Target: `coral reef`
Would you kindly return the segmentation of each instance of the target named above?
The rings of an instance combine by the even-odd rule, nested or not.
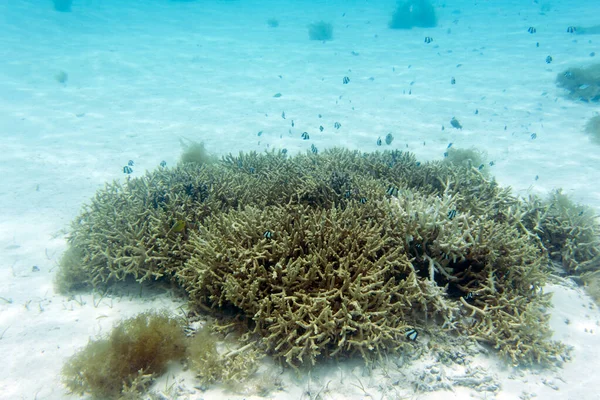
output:
[[[524,207],[521,218],[530,235],[535,235],[540,239],[550,258],[561,265],[568,274],[579,275],[599,270],[600,260],[600,227],[597,222],[598,217],[593,209],[575,203],[560,190],[554,190],[545,201],[532,196]]]
[[[145,312],[135,317],[120,322],[111,332],[108,338],[92,341],[83,349],[70,358],[65,364],[62,371],[63,381],[69,390],[76,394],[90,394],[94,398],[119,398],[123,395],[139,393],[148,387],[155,375],[164,372],[167,362],[183,358],[185,354],[185,337],[181,326],[178,321],[170,318],[164,313]]]
[[[598,227],[588,209],[567,202],[558,191],[548,199],[519,200],[506,188],[502,188],[466,160],[483,156],[475,151],[459,154],[451,160],[419,163],[412,154],[399,151],[365,153],[334,148],[317,154],[308,153],[290,157],[280,152],[232,154],[215,163],[183,163],[173,168],[160,168],[141,177],[111,183],[99,191],[74,222],[68,243],[73,250],[61,262],[61,281],[68,281],[69,271],[73,270],[77,284],[99,285],[134,277],[140,281],[165,278],[179,284],[188,294],[192,308],[228,312],[246,320],[242,349],[262,350],[293,367],[312,364],[323,358],[359,355],[369,362],[386,353],[419,347],[405,334],[412,329],[432,335],[459,334],[492,346],[513,363],[554,362],[566,353],[565,345],[551,341],[548,319],[549,296],[543,292],[551,260],[578,274],[596,271],[599,251]],[[198,352],[198,363],[212,363],[224,354],[205,349]],[[79,262],[88,274],[84,280],[80,268],[71,268]],[[207,382],[223,376],[206,374]]]
[[[570,68],[558,74],[556,80],[557,86],[566,90],[569,98],[586,102],[596,102],[600,101],[600,64],[595,64],[584,68]]]
[[[332,24],[323,21],[319,21],[321,22],[316,22],[309,25],[308,28],[309,39],[311,40],[328,41],[333,39],[333,28]]]
[[[393,29],[410,29],[414,27],[421,27],[426,28],[435,27],[437,24],[437,18],[433,7],[428,0],[410,0],[403,2],[399,2],[397,7],[388,26]]]

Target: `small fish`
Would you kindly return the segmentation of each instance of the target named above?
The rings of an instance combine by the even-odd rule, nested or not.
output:
[[[263,238],[268,239],[272,239],[273,235],[272,231],[268,230],[263,233]]]
[[[361,204],[366,204],[367,202],[367,198],[365,197],[361,197],[359,201],[360,201]]]
[[[294,127],[295,125],[294,120],[291,121],[291,126]]]
[[[480,166],[478,168],[479,171],[484,170],[482,169],[486,166],[484,164],[480,164]]]
[[[288,151],[286,148],[283,148],[281,151],[282,154],[286,155]]]
[[[475,115],[478,115],[479,113],[478,109],[475,110]]]
[[[536,175],[534,179],[536,182],[539,178],[539,175]]]
[[[253,167],[251,167],[248,169],[251,174],[253,174],[255,172],[255,168]]]
[[[352,191],[348,190],[344,193],[344,197],[346,198],[350,198],[352,193],[350,192]]]
[[[450,142],[447,147],[447,149],[450,149],[452,147],[453,143],[451,142]]]
[[[262,135],[263,131],[259,131],[257,134],[258,138],[259,137]]]
[[[456,83],[456,79],[453,77],[452,76],[450,83],[453,85],[457,84]]]
[[[317,154],[318,152],[318,148],[313,144],[311,144],[311,151],[313,154]]]
[[[319,131],[322,132],[324,131],[324,128],[321,124],[319,127]]]
[[[286,116],[284,110],[281,115],[283,119],[286,119]]]
[[[432,42],[434,40],[431,37],[427,36],[426,36],[424,40],[424,42],[428,44]]]
[[[415,341],[417,340],[418,334],[417,330],[413,329],[409,329],[405,334],[406,338],[411,341]]]
[[[418,167],[421,165],[421,164],[422,163],[417,161],[415,165]]]
[[[130,166],[124,166],[123,168],[123,172],[126,174],[130,174],[134,171],[133,170]]]
[[[344,76],[343,80],[343,84],[348,84],[350,82],[350,78],[346,76]]]
[[[454,117],[453,117],[450,122],[451,126],[455,128],[456,129],[462,129],[463,127],[458,120]]]
[[[474,294],[472,292],[468,292],[467,294],[463,296],[464,299],[468,301],[474,300]]]
[[[573,26],[569,26],[567,29],[567,32],[570,33],[575,33],[577,29],[577,28]]]
[[[334,124],[334,128],[336,129],[340,129],[341,128],[341,124],[339,122],[335,122]]]
[[[399,191],[398,188],[394,187],[393,185],[389,185],[386,191],[386,194],[390,196],[397,196]]]
[[[534,27],[529,27],[528,30],[529,33],[532,34],[536,33],[536,28]]]
[[[494,161],[490,161],[489,164],[490,167],[495,165],[495,162]]]
[[[448,157],[449,154],[446,150],[446,153],[445,151],[443,155],[445,158]]]
[[[303,132],[301,135],[302,139],[305,140],[309,140],[310,138],[310,134],[309,136],[308,132]]]
[[[577,89],[582,90],[584,90],[590,87],[590,85],[588,84],[583,84]]]
[[[172,226],[171,231],[173,232],[180,233],[184,231],[186,224],[187,223],[183,220],[177,220],[175,224]]]
[[[536,133],[532,133],[530,136],[532,140],[535,140],[537,138],[537,134]]]
[[[550,64],[553,60],[553,58],[549,55],[548,55],[545,60],[547,64]]]
[[[165,168],[167,164],[166,161],[162,160],[159,165],[163,168]]]
[[[385,138],[385,142],[387,145],[391,145],[392,141],[393,143],[394,138],[391,132],[387,134]]]
[[[134,166],[134,161],[133,160],[129,160],[128,162],[128,166]]]
[[[376,142],[376,145],[379,146],[383,145],[382,144],[381,136],[380,138],[379,136]]]
[[[448,219],[451,220],[455,218],[457,214],[457,210],[455,209],[453,209],[448,212]]]
[[[282,96],[282,94],[281,93],[277,93],[273,95],[274,98],[278,98]]]

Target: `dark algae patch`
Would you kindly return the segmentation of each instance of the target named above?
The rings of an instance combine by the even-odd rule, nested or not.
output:
[[[567,95],[570,99],[586,102],[596,102],[600,101],[600,64],[595,64],[585,67],[572,67],[558,74],[556,80],[557,86],[565,90]]]
[[[135,317],[122,321],[114,327],[108,337],[92,341],[68,360],[62,370],[63,382],[71,392],[79,395],[88,394],[98,399],[137,398],[126,396],[141,392],[146,389],[153,377],[164,372],[169,361],[182,359],[186,353],[185,338],[179,322],[162,313],[145,312]]]

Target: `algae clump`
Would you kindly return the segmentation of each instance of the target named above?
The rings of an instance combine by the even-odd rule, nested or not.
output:
[[[56,292],[64,295],[74,291],[83,289],[89,286],[89,271],[86,264],[82,258],[82,252],[75,246],[70,246],[63,254],[59,262],[59,267],[54,279],[54,287]]]
[[[213,163],[215,160],[214,156],[209,153],[205,147],[204,143],[200,143],[188,140],[179,139],[183,150],[181,157],[181,161],[183,164],[194,163],[200,165]]]
[[[63,382],[70,391],[78,395],[89,394],[94,398],[118,398],[125,393],[145,390],[154,376],[163,373],[169,361],[182,359],[185,354],[185,336],[178,321],[169,317],[165,313],[146,312],[125,320],[115,326],[108,337],[91,342],[67,361],[62,370]]]

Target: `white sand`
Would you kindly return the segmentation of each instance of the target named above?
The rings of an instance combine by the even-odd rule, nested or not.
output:
[[[429,30],[394,31],[386,28],[395,1],[299,2],[225,1],[170,2],[166,0],[128,1],[75,0],[72,13],[53,13],[49,0],[0,1],[0,251],[0,399],[70,399],[58,377],[63,361],[97,335],[107,332],[115,321],[146,309],[164,307],[174,310],[184,301],[160,293],[131,290],[130,294],[100,300],[89,293],[73,300],[53,293],[53,270],[66,246],[65,231],[83,203],[108,180],[123,179],[122,166],[134,159],[134,177],[164,161],[173,166],[180,152],[180,137],[203,141],[215,154],[286,147],[291,152],[340,146],[367,151],[377,150],[376,140],[391,131],[396,139],[389,148],[411,150],[421,161],[440,158],[450,142],[459,149],[473,146],[486,151],[495,164],[491,170],[501,185],[511,185],[518,195],[542,194],[560,186],[576,200],[600,210],[600,150],[583,132],[584,123],[598,111],[598,106],[566,100],[554,82],[556,74],[570,66],[586,65],[600,58],[600,36],[568,35],[567,25],[596,25],[600,10],[594,1],[553,2],[545,16],[536,2],[508,1],[436,2],[441,26]],[[316,369],[310,378],[284,374],[285,391],[271,393],[271,399],[360,399],[364,398],[457,399],[515,399],[535,395],[540,399],[600,399],[600,384],[596,377],[600,364],[599,311],[579,288],[561,285],[548,288],[555,293],[552,324],[556,338],[574,347],[573,359],[558,370],[514,370],[492,354],[472,360],[502,387],[497,393],[479,393],[456,385],[454,392],[415,393],[408,383],[433,362],[425,360],[411,367],[391,368],[385,378],[379,368],[367,375],[358,364],[325,365]],[[214,387],[203,393],[195,390],[193,378],[183,373],[181,386],[191,389],[189,399],[253,398]],[[335,39],[327,43],[308,41],[306,24],[322,19],[333,22]],[[273,30],[264,23],[270,17],[279,18],[280,26]],[[465,129],[451,129],[450,118],[457,117]],[[62,70],[69,74],[65,85],[54,78]],[[311,141],[302,141],[301,132],[310,131]],[[536,26],[537,34],[527,34],[528,26]],[[431,36],[435,41],[425,45],[424,36]],[[341,84],[344,76],[351,77],[348,85]]]

